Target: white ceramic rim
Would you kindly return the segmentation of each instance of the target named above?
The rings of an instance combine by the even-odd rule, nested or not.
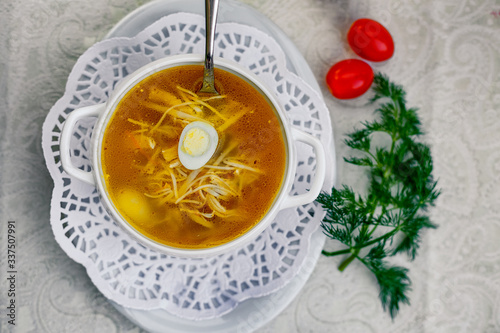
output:
[[[218,255],[242,246],[255,238],[267,228],[281,209],[285,200],[287,199],[293,183],[296,167],[296,151],[290,125],[281,105],[276,98],[273,92],[263,84],[259,78],[251,72],[228,60],[221,58],[214,58],[216,67],[235,73],[260,89],[274,107],[279,117],[283,129],[286,148],[287,160],[285,172],[280,190],[266,214],[261,220],[245,233],[223,244],[214,247],[204,248],[179,248],[160,243],[148,238],[128,223],[116,208],[114,204],[107,194],[101,162],[102,140],[104,132],[116,106],[126,93],[137,84],[148,76],[170,67],[193,64],[202,65],[205,56],[197,54],[182,54],[163,58],[145,65],[123,79],[115,88],[106,104],[104,112],[100,115],[93,131],[91,142],[91,151],[94,180],[104,205],[117,223],[131,236],[147,247],[172,256],[191,258],[200,258]]]

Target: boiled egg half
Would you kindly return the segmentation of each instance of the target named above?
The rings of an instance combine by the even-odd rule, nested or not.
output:
[[[178,146],[178,153],[179,159],[183,166],[191,170],[199,169],[207,163],[216,151],[218,140],[218,134],[214,127],[205,122],[200,121],[196,121],[187,125],[183,130],[181,134]]]

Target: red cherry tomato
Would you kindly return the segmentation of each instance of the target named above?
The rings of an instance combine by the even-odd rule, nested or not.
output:
[[[374,78],[374,73],[370,65],[361,60],[355,59],[349,59],[345,60],[342,60],[331,67],[326,76],[326,82],[333,96],[339,99],[350,99],[358,97],[365,93],[370,87]]]
[[[347,39],[350,46],[357,55],[367,60],[376,62],[388,60],[394,54],[394,43],[391,35],[384,26],[374,20],[363,18],[355,21],[350,28],[347,35]]]

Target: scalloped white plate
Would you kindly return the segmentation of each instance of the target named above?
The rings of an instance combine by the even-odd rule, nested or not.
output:
[[[266,296],[246,300],[242,302],[232,311],[218,318],[198,321],[193,321],[177,317],[164,310],[156,310],[148,311],[126,308],[110,301],[117,310],[139,326],[151,332],[201,332],[251,332],[261,327],[274,318],[290,304],[303,287],[313,270],[323,247],[325,238],[320,227],[311,237],[309,255],[298,274],[286,285],[278,291]],[[253,8],[241,3],[229,0],[225,0],[220,3],[218,22],[235,22],[252,26],[266,33],[275,39],[284,52],[287,58],[287,69],[305,79],[304,80],[321,95],[317,81],[307,63],[295,46],[283,32],[271,21]],[[184,12],[204,15],[204,2],[200,0],[156,0],[138,8],[123,18],[104,38],[123,37],[132,37],[162,17],[173,13]],[[328,149],[335,157],[335,149],[333,144]]]

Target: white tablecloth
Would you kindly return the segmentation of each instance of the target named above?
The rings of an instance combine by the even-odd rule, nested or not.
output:
[[[500,3],[493,1],[414,1],[248,0],[246,2],[268,16],[291,38],[308,62],[320,85],[331,113],[338,156],[340,182],[359,186],[364,181],[356,170],[342,162],[341,156],[350,153],[343,143],[343,136],[361,121],[372,117],[372,108],[339,102],[330,96],[324,83],[325,73],[334,62],[353,55],[346,45],[345,33],[353,19],[365,16],[382,22],[393,35],[396,45],[394,58],[375,67],[406,87],[409,105],[418,107],[435,162],[435,175],[443,192],[432,212],[432,219],[440,228],[425,233],[420,253],[415,261],[407,264],[412,281],[411,306],[404,306],[394,322],[382,311],[374,278],[361,264],[353,263],[343,274],[336,270],[341,258],[321,258],[310,279],[294,302],[281,315],[257,331],[265,332],[500,332],[500,93]],[[0,332],[140,332],[139,328],[119,314],[95,288],[82,267],[68,258],[55,241],[49,223],[49,205],[52,189],[52,181],[46,169],[41,149],[41,127],[49,109],[63,94],[67,77],[78,56],[107,33],[125,15],[145,2],[137,0],[93,0],[83,1],[57,0],[2,0],[0,4],[0,224],[0,306],[4,310],[8,303],[7,256],[7,220],[16,220],[17,260],[16,300],[17,322],[15,328],[8,324],[5,310],[0,311]]]

